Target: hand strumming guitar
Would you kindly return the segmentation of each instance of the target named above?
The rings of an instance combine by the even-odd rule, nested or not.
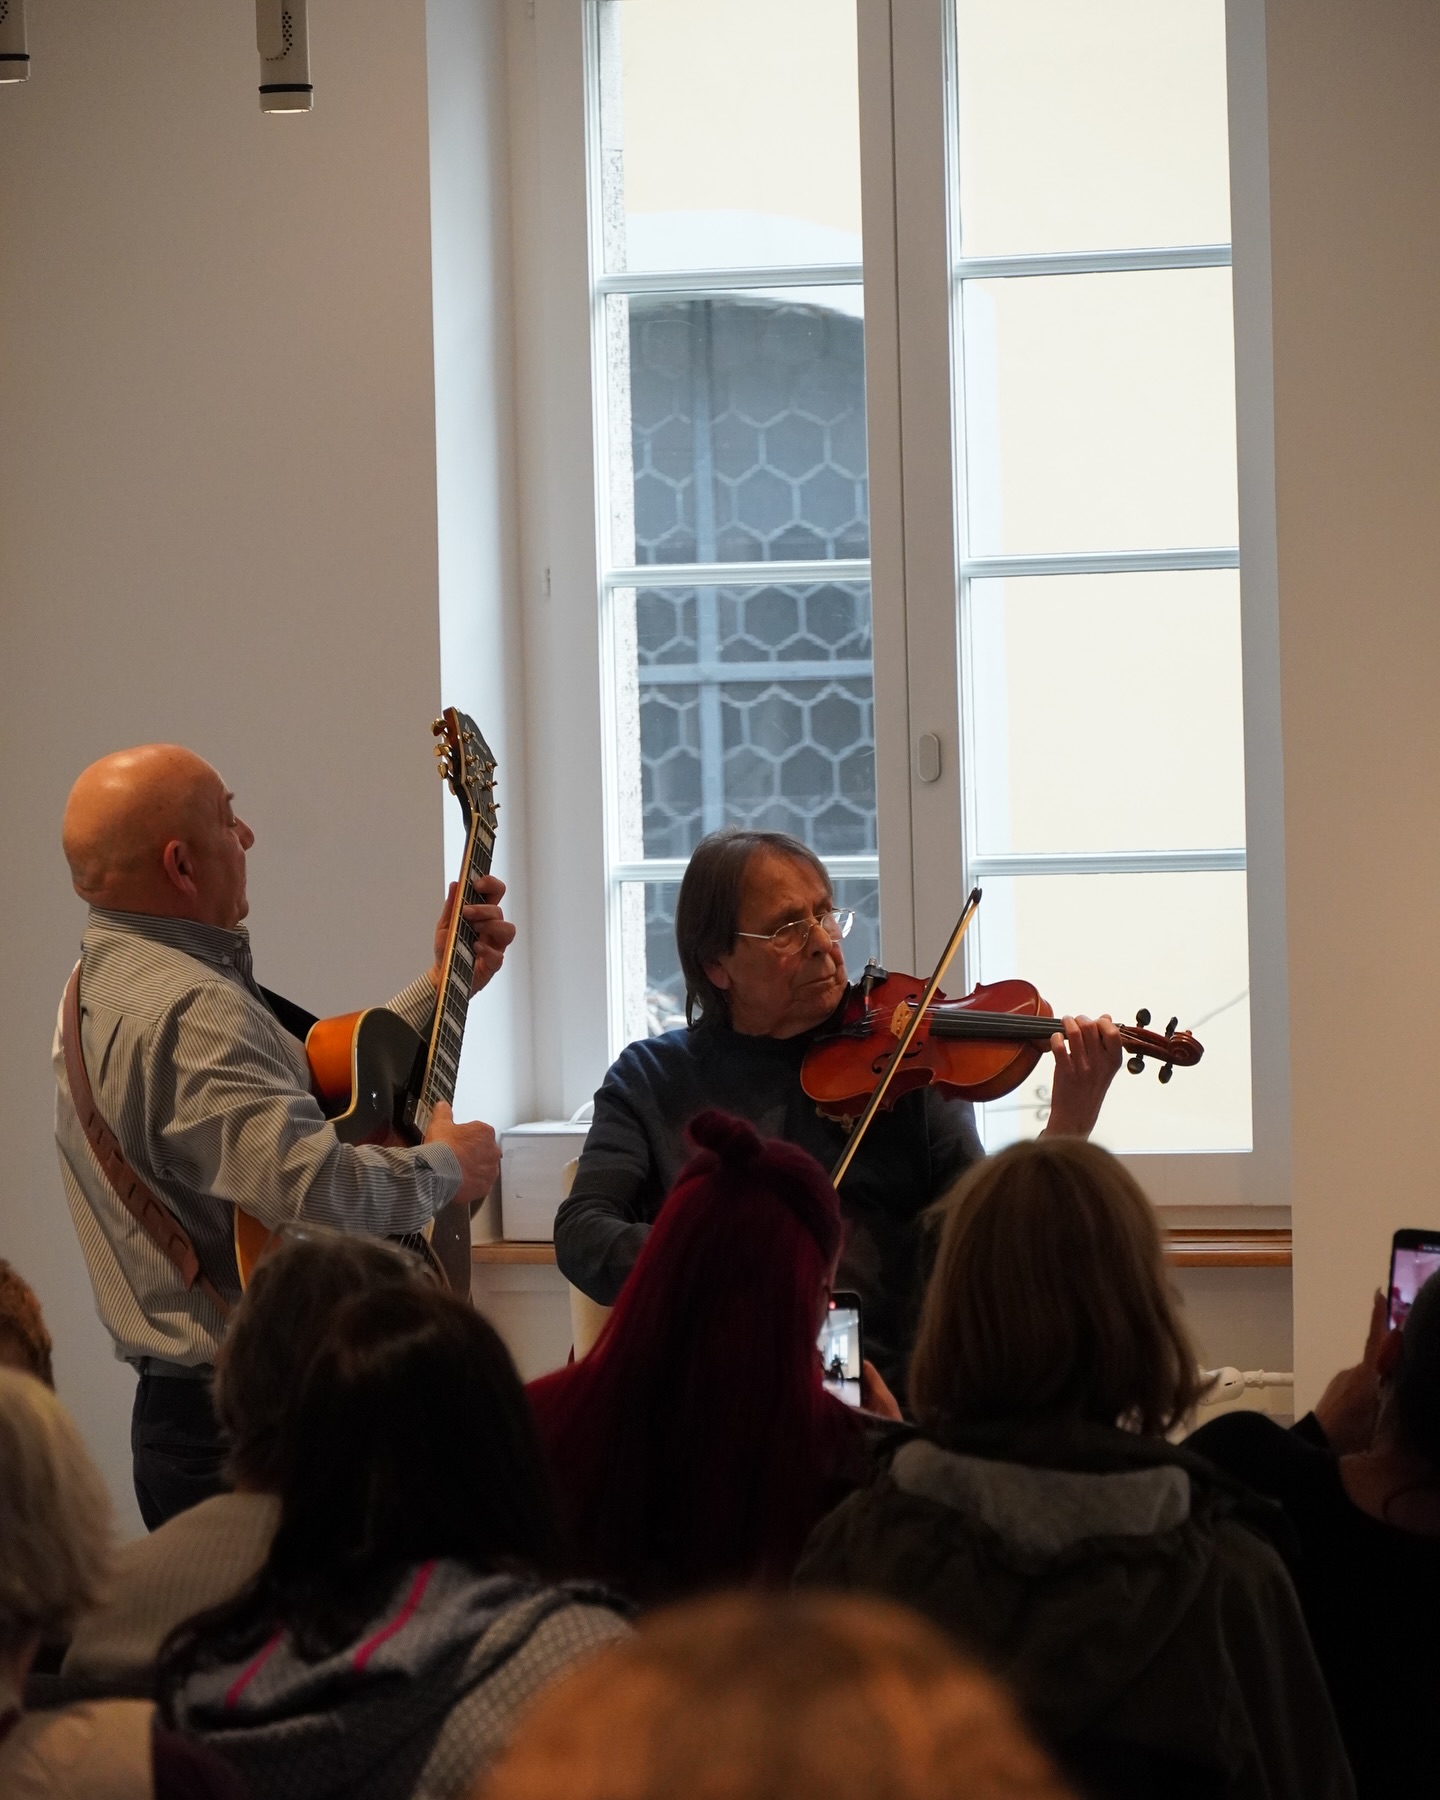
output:
[[[462,1177],[461,1186],[455,1197],[456,1201],[469,1203],[484,1199],[500,1174],[501,1152],[496,1134],[491,1126],[480,1121],[457,1123],[448,1104],[440,1102],[435,1105],[424,1138],[425,1143],[438,1142],[447,1145],[460,1163]]]
[[[516,936],[516,927],[504,918],[500,903],[507,885],[496,876],[476,873],[472,884],[480,899],[466,904],[463,915],[475,932],[475,951],[471,994],[478,992],[500,969],[507,949]],[[451,883],[436,929],[434,944],[435,961],[428,973],[432,984],[439,990],[439,969],[444,957],[458,883]]]

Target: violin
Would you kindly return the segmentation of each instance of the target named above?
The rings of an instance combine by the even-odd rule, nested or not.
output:
[[[890,1076],[881,1104],[887,1107],[905,1093],[926,1085],[969,1100],[988,1101],[1010,1092],[1026,1079],[1063,1025],[1030,982],[1014,979],[980,985],[962,998],[949,1000],[936,988],[922,1018],[903,1046],[928,984],[925,978],[888,972],[872,961],[848,996],[836,1026],[815,1041],[802,1062],[801,1085],[823,1115],[849,1122],[866,1110],[901,1047],[901,1061]],[[1188,1067],[1199,1062],[1204,1048],[1190,1032],[1177,1031],[1178,1018],[1172,1018],[1162,1034],[1149,1030],[1150,1013],[1142,1008],[1134,1026],[1119,1027],[1131,1073],[1140,1073],[1149,1058],[1159,1064],[1159,1080],[1169,1082],[1175,1066]]]

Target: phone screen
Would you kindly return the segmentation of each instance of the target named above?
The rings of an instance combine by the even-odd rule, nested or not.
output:
[[[863,1356],[861,1332],[861,1310],[859,1296],[849,1292],[835,1292],[830,1297],[827,1314],[820,1331],[818,1341],[824,1386],[847,1404],[857,1407],[861,1404],[861,1375]]]
[[[1420,1288],[1430,1276],[1440,1269],[1440,1234],[1413,1230],[1395,1232],[1392,1250],[1389,1290],[1388,1322],[1392,1329],[1403,1324]]]

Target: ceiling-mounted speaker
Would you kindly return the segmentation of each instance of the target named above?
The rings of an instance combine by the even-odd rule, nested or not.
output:
[[[13,83],[27,80],[30,72],[30,59],[27,47],[25,11],[25,0],[0,0],[0,83]]]
[[[307,0],[257,0],[256,13],[261,76],[259,90],[261,111],[268,113],[309,112],[313,106],[313,88],[310,80],[307,9]]]

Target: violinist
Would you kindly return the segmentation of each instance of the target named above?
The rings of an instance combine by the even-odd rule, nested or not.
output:
[[[628,1045],[604,1078],[572,1188],[555,1221],[556,1260],[567,1279],[601,1305],[612,1305],[675,1176],[688,1158],[685,1124],[712,1106],[748,1119],[764,1134],[795,1142],[830,1169],[846,1143],[843,1125],[821,1116],[801,1088],[801,1062],[846,999],[848,984],[842,944],[851,917],[835,908],[832,884],[821,860],[790,835],[729,828],[702,839],[688,864],[677,903],[675,936],[686,986],[686,1027]],[[983,1154],[970,1103],[927,1087],[908,1093],[875,1119],[839,1187],[848,1234],[836,1283],[863,1296],[867,1353],[890,1385],[900,1392],[922,1283],[920,1214]],[[1049,1132],[1088,1136],[1122,1056],[1119,1034],[1109,1019],[1068,1018],[1050,1043],[1055,1059]]]

